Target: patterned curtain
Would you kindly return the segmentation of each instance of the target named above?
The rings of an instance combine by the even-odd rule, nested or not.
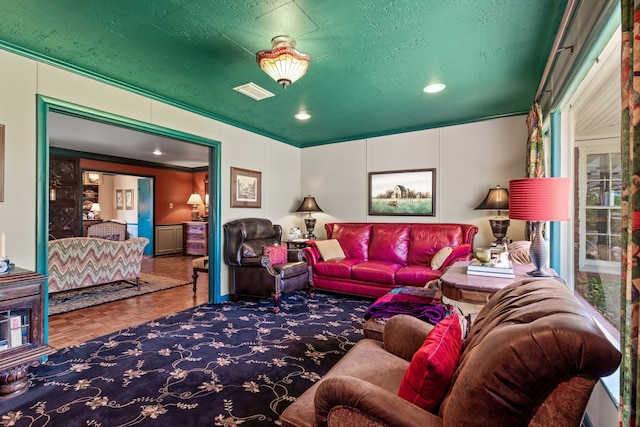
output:
[[[636,415],[638,411],[638,356],[638,350],[640,287],[640,270],[638,264],[638,259],[640,244],[640,194],[638,190],[640,182],[640,62],[640,40],[636,40],[640,35],[640,5],[631,0],[621,0],[621,9],[622,49],[621,56],[621,87],[622,103],[621,126],[622,192],[622,221],[621,230],[622,244],[621,287],[621,347],[622,351],[619,423],[621,427],[638,426]]]
[[[541,117],[540,108],[538,102],[534,102],[527,117],[526,122],[528,130],[527,151],[527,155],[525,171],[525,177],[529,178],[544,177],[545,173],[544,147],[541,126]],[[528,220],[525,225],[525,240],[532,240],[533,230],[533,224]],[[544,235],[544,225],[541,231]]]
[[[544,177],[545,175],[544,156],[544,148],[541,127],[541,117],[539,105],[536,101],[532,106],[526,120],[528,129],[527,152],[528,154],[525,175],[525,177],[529,178]]]

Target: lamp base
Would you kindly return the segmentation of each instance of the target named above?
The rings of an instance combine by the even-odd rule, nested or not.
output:
[[[197,209],[197,207],[194,207],[191,213],[191,217],[192,221],[198,221],[199,219],[199,212]]]
[[[491,219],[489,220],[491,228],[493,234],[496,240],[492,243],[498,245],[503,243],[503,241],[507,234],[507,230],[510,225],[510,219],[495,218],[497,219]]]
[[[554,277],[554,275],[546,272],[542,269],[540,270],[533,270],[529,272],[526,273],[526,276],[531,277]]]
[[[527,276],[534,277],[545,277],[550,276],[544,272],[544,267],[546,266],[549,254],[547,244],[542,234],[543,222],[533,222],[534,238],[529,250],[532,263],[535,268],[533,271],[527,273]]]
[[[310,240],[314,240],[317,238],[316,237],[313,233],[314,227],[315,229],[316,219],[312,217],[306,217],[308,218],[304,218],[305,225],[307,230],[307,234],[305,234],[305,238]]]

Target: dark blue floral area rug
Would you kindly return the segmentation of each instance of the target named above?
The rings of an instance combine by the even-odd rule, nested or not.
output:
[[[279,416],[288,405],[323,376],[362,336],[363,317],[371,301],[317,293],[311,300],[303,292],[282,296],[280,314],[273,314],[271,300],[247,300],[200,306],[59,351],[40,366],[30,371],[30,387],[24,394],[0,402],[0,426],[206,426],[252,426],[279,425]]]

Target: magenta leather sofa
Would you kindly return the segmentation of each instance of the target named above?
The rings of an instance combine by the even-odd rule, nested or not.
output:
[[[346,257],[326,261],[322,259],[314,241],[309,241],[309,247],[305,248],[307,261],[312,268],[315,288],[325,290],[356,295],[378,297],[399,286],[412,286],[423,287],[427,282],[439,278],[446,267],[457,260],[470,259],[474,238],[478,230],[477,226],[469,224],[437,223],[325,223],[327,239],[337,239]],[[440,268],[431,269],[431,260],[437,252],[446,247],[452,248],[452,252]]]

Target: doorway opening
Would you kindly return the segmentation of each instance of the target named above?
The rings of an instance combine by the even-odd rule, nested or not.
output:
[[[210,302],[220,302],[220,237],[218,231],[220,227],[220,169],[219,142],[178,131],[38,95],[38,135],[37,142],[38,177],[37,196],[36,269],[40,274],[47,275],[48,264],[47,243],[49,239],[49,204],[50,200],[49,161],[51,151],[63,150],[68,153],[77,152],[90,163],[83,169],[101,170],[100,165],[107,161],[118,167],[111,168],[110,172],[150,177],[149,186],[151,209],[149,209],[152,227],[168,222],[188,221],[191,207],[185,204],[191,188],[183,194],[169,183],[173,182],[171,176],[181,172],[196,172],[205,173],[210,177],[208,189],[209,202],[208,207],[208,249],[210,270],[208,292]],[[70,146],[66,146],[60,141],[55,119],[74,120],[73,129],[81,131],[81,139],[68,138]],[[100,132],[86,131],[85,126],[97,126],[114,131],[106,140],[97,138]],[[118,137],[123,132],[129,132],[141,140],[123,141]],[[48,331],[48,307],[45,303],[45,339]],[[153,151],[164,153],[165,157],[161,162]],[[176,197],[176,203],[171,202],[165,203],[165,197]],[[176,164],[176,162],[194,162],[194,157],[200,164]],[[185,208],[189,215],[183,219],[180,212]],[[149,150],[149,144],[163,144]],[[142,190],[139,186],[134,189],[138,195]],[[185,152],[193,157],[185,160]],[[157,171],[149,172],[155,164]]]

